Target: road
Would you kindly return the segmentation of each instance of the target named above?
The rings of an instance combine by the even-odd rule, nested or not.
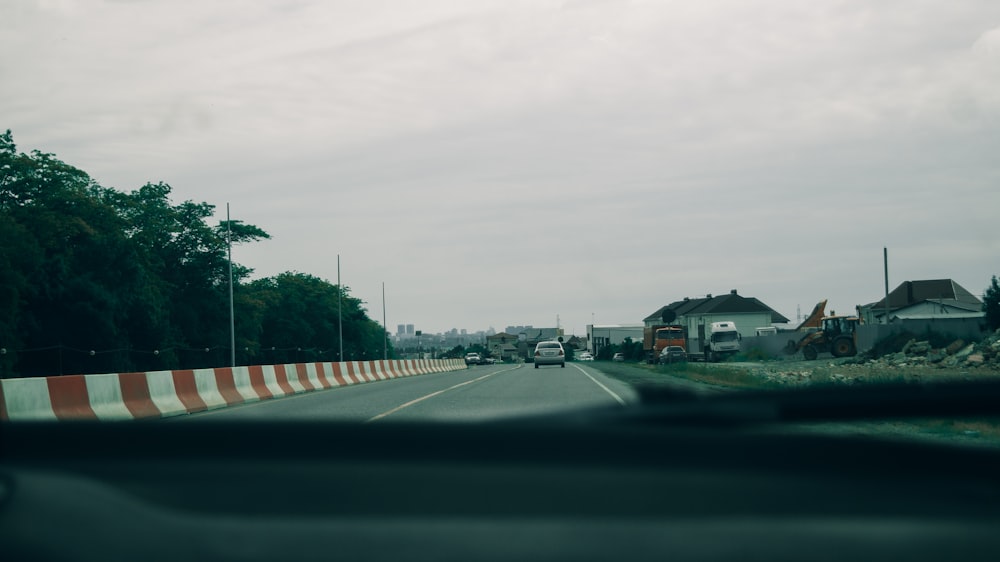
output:
[[[605,376],[592,367],[569,362],[565,368],[547,366],[536,369],[530,364],[504,364],[474,367],[461,371],[423,375],[330,389],[173,418],[182,420],[257,421],[265,420],[386,422],[391,421],[481,421],[512,417],[550,414],[604,406],[613,407],[636,402],[638,397],[628,385]]]

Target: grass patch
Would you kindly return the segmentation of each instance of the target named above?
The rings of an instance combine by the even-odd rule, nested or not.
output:
[[[736,390],[750,389],[788,388],[755,375],[736,365],[692,363],[672,365],[650,365],[643,363],[625,363],[608,361],[594,364],[602,373],[635,387],[672,388],[688,386],[695,390],[710,387]],[[935,439],[955,443],[1000,446],[1000,420],[993,418],[979,418],[931,419],[908,418],[894,420],[872,421],[859,420],[840,423],[824,422],[802,425],[819,431],[857,433],[892,438],[914,438]],[[810,386],[840,386],[839,376],[849,372],[850,366],[828,366],[814,365],[810,370]],[[914,382],[918,379],[897,370],[875,371],[865,370],[863,384],[884,384]],[[919,380],[933,380],[923,376]]]

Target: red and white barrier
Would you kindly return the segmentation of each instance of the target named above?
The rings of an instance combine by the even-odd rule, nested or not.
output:
[[[464,360],[395,360],[356,362],[265,365],[225,368],[9,379],[0,379],[0,420],[115,420],[166,417],[270,399],[299,393],[415,375],[467,369]]]

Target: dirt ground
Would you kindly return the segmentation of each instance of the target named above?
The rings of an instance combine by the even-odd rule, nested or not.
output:
[[[931,383],[960,380],[965,381],[1000,380],[1000,370],[995,363],[947,365],[900,361],[868,361],[860,364],[853,361],[821,357],[814,361],[779,361],[721,365],[710,368],[741,369],[768,387],[793,387],[823,384],[850,385],[893,383]],[[956,418],[810,424],[801,426],[803,430],[898,439],[928,439],[958,445],[970,445],[1000,447],[1000,418],[967,417]]]
[[[871,362],[860,364],[844,359],[822,358],[812,361],[779,361],[724,364],[722,368],[742,369],[765,382],[791,386],[832,383],[850,385],[855,384],[897,382],[931,382],[951,380],[981,380],[985,378],[1000,378],[1000,370],[990,365],[972,367],[965,365],[946,366],[911,363],[894,364],[886,362]]]

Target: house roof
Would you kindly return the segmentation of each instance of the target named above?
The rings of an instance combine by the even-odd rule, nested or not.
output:
[[[527,341],[554,340],[560,335],[560,328],[532,328],[525,331]]]
[[[487,336],[487,339],[516,339],[519,337],[515,334],[512,334],[504,332],[500,332],[495,334]]]
[[[921,302],[945,300],[954,306],[961,306],[970,310],[980,310],[983,303],[971,293],[957,283],[950,279],[938,279],[936,280],[928,280],[906,281],[901,284],[888,295],[888,309],[893,310],[898,310]],[[886,308],[886,297],[879,301],[867,306],[877,311]]]
[[[673,311],[677,317],[695,315],[712,314],[771,313],[771,323],[787,323],[789,320],[756,298],[739,296],[734,290],[729,293],[716,296],[681,300],[664,306],[645,318],[643,322],[656,321],[661,319],[665,310],[669,309]]]

